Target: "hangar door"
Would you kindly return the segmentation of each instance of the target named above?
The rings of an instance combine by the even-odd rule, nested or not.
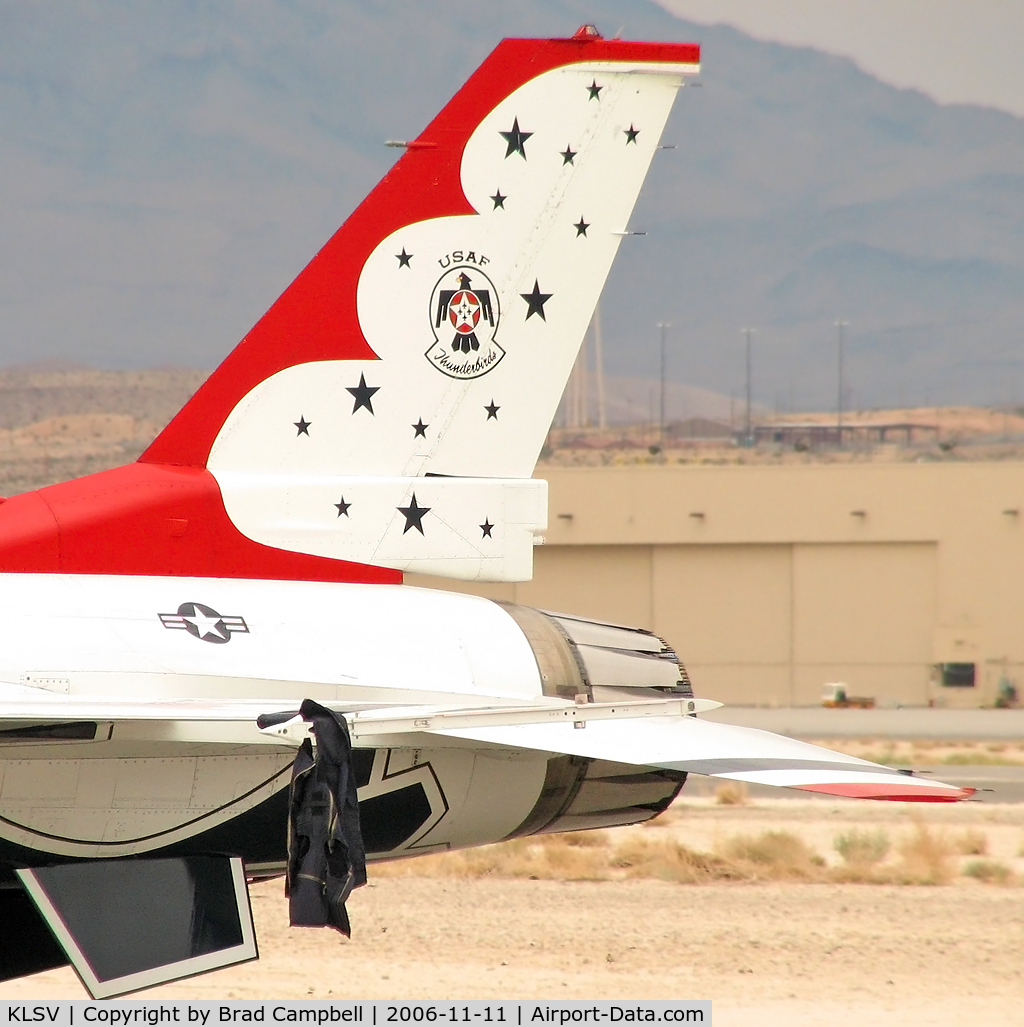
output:
[[[657,546],[652,553],[652,601],[655,630],[675,645],[690,671],[697,693],[726,702],[763,705],[818,704],[824,683],[845,680],[851,693],[907,702],[925,702],[936,594],[936,554],[934,544],[850,544]]]
[[[655,547],[652,568],[655,631],[667,639],[676,649],[687,668],[698,695],[729,703],[764,705],[789,705],[792,685],[792,547],[785,545],[679,545]]]
[[[825,682],[845,681],[851,693],[910,703],[926,703],[936,605],[936,546],[929,543],[842,543],[834,544],[642,545],[546,546],[536,551],[536,573],[532,582],[490,585],[408,575],[408,583],[472,592],[543,608],[651,628],[676,648],[688,669],[698,694],[730,703],[761,705],[817,705]]]
[[[822,684],[828,681],[846,681],[851,693],[924,705],[926,701],[936,609],[936,545],[927,543],[796,545],[793,550],[795,702],[800,705],[820,702]]]

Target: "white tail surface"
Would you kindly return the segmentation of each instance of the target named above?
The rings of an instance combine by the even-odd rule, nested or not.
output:
[[[523,580],[531,577],[534,534],[546,525],[544,483],[516,484],[531,473],[623,234],[683,76],[696,71],[696,47],[601,42],[572,49],[575,57],[529,78],[529,69],[515,68],[515,87],[465,129],[458,170],[464,212],[401,223],[372,246],[358,270],[354,296],[358,328],[369,347],[353,358],[296,360],[257,382],[234,403],[212,441],[206,465],[218,481],[230,521],[251,540],[280,548],[387,567],[486,580]],[[474,89],[475,77],[414,146],[424,152],[453,145],[437,123],[456,120],[461,97]],[[410,191],[438,186],[413,175],[390,201],[422,210],[424,199]]]

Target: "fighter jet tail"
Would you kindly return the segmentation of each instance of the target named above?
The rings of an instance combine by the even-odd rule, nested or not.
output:
[[[385,475],[529,476],[684,75],[698,71],[699,48],[695,45],[604,40],[585,28],[568,40],[504,40],[417,139],[405,143],[403,156],[145,453],[142,460],[232,471]]]
[[[683,76],[697,71],[698,49],[692,45],[607,41],[583,31],[570,40],[505,40],[421,135],[409,143],[396,165],[148,450],[142,461],[208,468],[218,482],[230,520],[248,537],[277,548],[383,566],[465,578],[520,580],[531,577],[534,534],[545,526],[547,492],[531,473]]]
[[[546,526],[546,483],[529,478],[682,79],[698,70],[697,45],[606,40],[586,26],[568,40],[504,40],[406,151],[378,185],[132,467],[43,491],[0,512],[0,568],[8,570],[201,575],[399,582],[405,570],[479,580],[528,580],[537,533]]]

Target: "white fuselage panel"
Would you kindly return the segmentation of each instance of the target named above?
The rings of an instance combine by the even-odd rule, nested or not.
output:
[[[529,644],[512,619],[495,603],[477,597],[403,586],[176,577],[0,574],[0,681],[41,685],[53,691],[75,694],[179,697],[352,699],[361,703],[442,702],[477,696],[526,701],[542,694],[538,669]]]
[[[0,679],[14,695],[42,688],[43,693],[130,699],[266,699],[351,701],[353,708],[395,704],[529,702],[542,695],[539,673],[530,645],[513,620],[497,604],[476,597],[400,586],[220,579],[0,574]],[[206,742],[178,738],[170,726],[119,723],[100,726],[94,741],[38,742],[15,735],[0,736],[0,840],[62,856],[95,858],[138,854],[180,843],[253,810],[287,785],[295,749],[266,745],[253,722],[251,745],[210,723]],[[455,748],[420,766],[419,749],[393,758],[384,749],[359,797],[373,801],[396,789],[428,807],[406,839],[386,845],[410,850],[492,840],[512,830],[527,814],[543,783],[545,759],[529,753],[504,788],[504,803],[487,805],[494,793],[469,786],[482,772],[472,748]],[[505,765],[480,755],[484,769]]]

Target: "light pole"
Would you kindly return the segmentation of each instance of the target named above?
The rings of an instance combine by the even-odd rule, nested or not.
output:
[[[660,388],[659,411],[659,452],[664,462],[665,430],[665,404],[666,372],[666,331],[671,325],[666,322],[660,322],[656,325],[660,331]]]
[[[848,320],[838,319],[834,322],[838,332],[838,383],[837,406],[837,441],[840,449],[843,445],[843,418],[844,386],[844,330],[849,324]]]
[[[744,431],[744,445],[750,445],[752,440],[751,408],[752,402],[751,368],[752,364],[751,345],[751,337],[757,329],[747,327],[739,329],[745,338],[746,395]]]

